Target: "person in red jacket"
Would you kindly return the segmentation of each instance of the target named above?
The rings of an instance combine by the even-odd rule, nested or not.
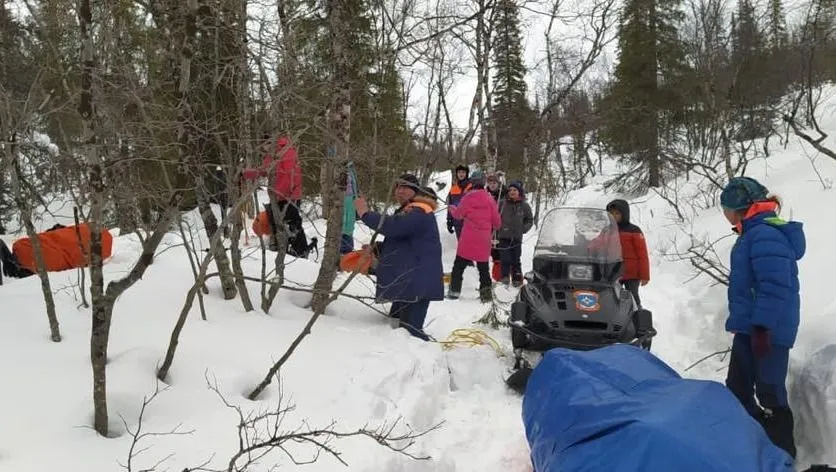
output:
[[[266,176],[271,179],[272,187],[268,190],[277,200],[279,211],[284,212],[283,220],[287,228],[288,238],[288,254],[299,257],[306,257],[311,249],[308,244],[302,225],[302,218],[299,209],[302,193],[302,170],[298,160],[297,150],[288,136],[281,135],[277,138],[274,152],[267,151],[259,168],[251,169],[245,169],[242,174],[245,179],[252,180]],[[276,236],[277,232],[271,206],[268,202],[265,206],[272,234],[270,244],[270,250],[276,250],[278,245]]]
[[[641,301],[639,295],[639,286],[645,286],[650,279],[649,257],[645,239],[642,230],[630,221],[630,210],[628,202],[620,199],[612,200],[605,208],[611,214],[618,225],[624,270],[621,280],[623,287],[632,293],[637,305],[641,308]]]

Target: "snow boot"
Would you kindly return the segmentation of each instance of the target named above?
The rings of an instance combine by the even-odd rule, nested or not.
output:
[[[510,284],[510,278],[508,277],[502,277],[500,281],[503,286],[508,287]]]
[[[452,291],[448,291],[446,298],[450,299],[451,300],[455,300],[459,299],[460,295],[460,292],[456,292],[451,290]]]
[[[480,302],[485,303],[489,303],[493,301],[493,297],[492,288],[490,287],[484,287],[479,289],[480,297]]]
[[[760,422],[768,436],[774,444],[784,450],[795,460],[796,454],[796,448],[793,435],[794,425],[794,420],[792,412],[788,407],[782,408],[775,408],[771,410],[764,410],[762,418]]]

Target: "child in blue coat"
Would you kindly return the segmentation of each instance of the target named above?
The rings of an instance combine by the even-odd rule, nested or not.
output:
[[[771,440],[794,458],[796,451],[793,436],[793,417],[787,398],[786,379],[788,368],[789,351],[795,342],[800,320],[800,303],[798,269],[797,261],[803,257],[807,245],[801,222],[786,222],[777,216],[781,202],[756,180],[746,177],[738,177],[730,180],[721,195],[721,203],[725,216],[739,236],[731,252],[728,298],[729,315],[726,324],[726,330],[734,335],[726,384],[752,416],[761,423]]]

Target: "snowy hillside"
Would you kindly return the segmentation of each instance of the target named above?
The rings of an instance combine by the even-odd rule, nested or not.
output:
[[[308,320],[308,293],[282,290],[270,314],[244,312],[237,300],[224,302],[215,278],[206,297],[207,321],[194,308],[182,335],[170,376],[170,385],[147,407],[142,428],[147,433],[165,433],[177,427],[191,434],[150,436],[139,445],[151,448],[135,458],[134,470],[141,470],[174,453],[160,470],[194,467],[212,458],[211,467],[223,468],[238,447],[237,416],[208,386],[207,377],[227,400],[245,412],[275,409],[280,400],[296,407],[285,417],[281,430],[325,427],[336,420],[336,431],[374,428],[402,418],[399,427],[422,431],[441,425],[417,440],[411,454],[430,458],[416,462],[362,437],[332,440],[347,468],[325,453],[304,471],[531,471],[518,398],[506,390],[503,380],[511,363],[509,333],[485,329],[503,346],[504,358],[488,346],[443,349],[440,344],[419,342],[402,330],[393,330],[382,315],[358,300],[342,298],[332,305],[282,371],[281,395],[275,383],[263,401],[251,402],[245,398]],[[108,385],[112,429],[120,435],[106,440],[93,433],[89,352],[90,314],[79,306],[76,271],[51,274],[64,341],[51,343],[38,279],[9,280],[0,289],[0,376],[6,381],[0,397],[0,470],[34,472],[66,470],[110,472],[126,461],[131,441],[119,416],[133,432],[144,397],[155,392],[155,370],[165,353],[171,330],[194,278],[178,236],[172,233],[143,279],[117,302],[111,331]],[[644,304],[653,311],[658,334],[652,351],[685,376],[723,381],[727,359],[712,358],[685,372],[696,360],[729,346],[731,337],[724,332],[725,290],[705,276],[695,278],[691,264],[670,255],[688,248],[690,235],[711,242],[731,232],[719,209],[681,205],[685,222],[664,198],[652,194],[633,200],[632,220],[645,230],[652,253],[651,283],[642,292]],[[807,156],[815,152],[792,139],[785,150],[774,147],[772,157],[751,163],[749,173],[785,199],[784,216],[805,222],[809,253],[801,263],[803,319],[797,347],[791,352],[793,376],[824,346],[836,343],[836,293],[832,288],[833,256],[829,256],[835,226],[827,223],[836,195],[829,186],[836,173],[836,163],[823,156],[814,160],[821,182]],[[426,332],[442,341],[456,328],[467,328],[488,309],[478,302],[475,271],[466,271],[462,300],[431,303]],[[824,446],[825,454],[801,456],[801,466],[811,461],[836,463],[836,433],[810,421],[836,422],[836,392],[831,391],[828,409],[798,418],[799,428],[818,429],[817,445],[801,442],[801,453]],[[116,237],[113,256],[104,269],[108,278],[121,277],[132,265],[141,247],[134,236]],[[568,195],[566,205],[602,207],[616,196],[602,191],[603,175],[590,186]],[[315,261],[288,259],[287,283],[310,287],[319,269]],[[438,213],[446,267],[449,271],[455,252],[455,239],[444,230],[444,211]],[[281,470],[297,470],[290,458],[277,451],[252,470],[268,470],[269,464],[281,464]],[[677,191],[681,202],[695,202],[708,197],[693,184],[682,183]],[[244,271],[249,274],[260,273],[259,252],[254,245],[245,251]],[[369,278],[357,278],[348,293],[366,298],[374,292]],[[297,461],[311,460],[314,450],[303,444],[286,445]],[[523,254],[523,270],[529,270],[535,233],[530,233]],[[716,246],[720,260],[726,262],[733,238],[725,238]],[[793,402],[806,401],[809,390],[793,389]],[[369,232],[359,224],[358,243],[368,241]],[[318,221],[307,233],[324,232],[324,222]],[[509,301],[514,293],[500,288],[496,295]],[[54,209],[59,218],[70,214],[68,207]],[[258,283],[249,285],[254,300],[258,300]],[[41,227],[51,227],[53,218],[44,218]],[[441,174],[436,180],[449,182],[449,175]],[[823,124],[836,131],[836,120]]]

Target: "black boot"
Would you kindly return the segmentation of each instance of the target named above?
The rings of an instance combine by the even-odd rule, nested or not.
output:
[[[777,408],[770,410],[765,410],[761,422],[765,431],[772,442],[777,446],[785,450],[794,460],[796,456],[796,447],[794,441],[793,431],[794,427],[794,419],[791,410],[787,407]]]
[[[483,287],[479,289],[480,297],[480,301],[483,303],[489,303],[493,301],[493,296],[492,289],[489,285],[488,287]]]

